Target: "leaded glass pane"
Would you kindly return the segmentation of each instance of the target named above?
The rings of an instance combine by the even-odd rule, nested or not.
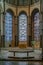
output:
[[[34,40],[39,40],[40,38],[39,27],[39,12],[37,12],[34,16]]]
[[[12,39],[12,15],[11,14],[7,12],[5,16],[5,41],[11,41]]]
[[[27,16],[25,14],[21,14],[19,17],[19,41],[26,41],[27,39]]]

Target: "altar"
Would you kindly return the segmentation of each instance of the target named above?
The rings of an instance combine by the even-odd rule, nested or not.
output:
[[[31,47],[31,49],[27,47],[27,48],[22,49],[24,48],[18,48],[11,50],[8,51],[14,54],[14,56],[9,56],[9,58],[16,58],[14,57],[19,58],[29,58],[29,53],[35,52],[34,51]]]

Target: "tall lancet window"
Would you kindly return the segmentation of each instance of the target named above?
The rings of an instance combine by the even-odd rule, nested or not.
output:
[[[12,14],[8,12],[6,12],[5,19],[5,41],[10,42],[8,41],[12,41]]]
[[[40,41],[40,37],[39,28],[39,20],[40,22],[39,17],[39,12],[37,12],[36,14],[35,12],[34,19],[34,40],[38,41],[39,39]]]
[[[20,13],[19,20],[19,41],[27,41],[27,17],[23,12],[21,15]]]

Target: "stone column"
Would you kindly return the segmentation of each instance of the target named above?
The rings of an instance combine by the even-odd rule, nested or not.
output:
[[[40,27],[41,25],[40,29],[42,29],[40,31],[41,35],[42,39],[41,37],[42,41],[41,39],[42,43],[41,41],[42,47],[42,61],[43,59],[43,0],[40,0],[40,14],[41,14],[40,18],[41,16],[40,20],[41,24]]]
[[[43,13],[42,15],[42,32],[41,30],[42,34],[42,44],[41,42],[42,46],[42,60],[43,58]]]
[[[1,6],[0,8],[0,48],[1,46]]]

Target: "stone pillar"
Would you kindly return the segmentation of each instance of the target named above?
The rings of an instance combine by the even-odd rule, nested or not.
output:
[[[11,46],[14,47],[15,45],[15,37],[13,36],[15,36],[14,32],[15,32],[14,21],[15,23],[15,17],[13,15],[12,27],[12,41]]]
[[[0,48],[1,46],[1,6],[0,8]]]
[[[42,60],[43,58],[43,13],[41,11],[40,14],[40,43],[42,50]]]
[[[41,12],[40,10],[41,16],[40,20],[41,24],[40,27],[41,25],[41,32],[40,30],[41,34],[42,40],[41,39],[42,43],[41,41],[42,47],[42,60],[43,60],[43,0],[40,0],[40,8]]]
[[[29,14],[28,18],[27,29],[27,40],[28,46],[31,46],[32,34],[32,28],[31,25],[32,27],[31,23],[32,25],[31,20],[31,16]]]
[[[42,60],[43,58],[43,13],[42,15]]]
[[[19,30],[18,25],[18,16],[16,16],[16,19],[14,27],[15,25],[15,45],[17,48],[18,44],[18,37],[19,33],[18,28]]]

